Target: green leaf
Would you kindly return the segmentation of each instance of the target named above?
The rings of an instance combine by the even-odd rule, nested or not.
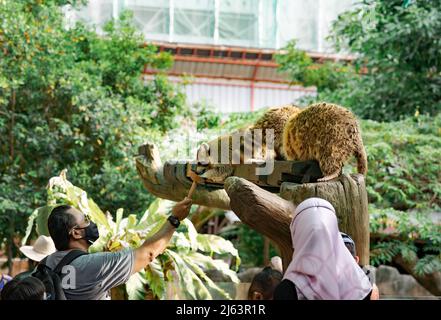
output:
[[[46,206],[39,209],[38,215],[36,219],[36,230],[39,236],[40,235],[50,236],[48,228],[48,219],[52,211],[55,207],[56,206]]]
[[[185,255],[187,256],[182,256],[183,259],[187,264],[194,272],[196,274],[205,282],[205,286],[210,289],[214,290],[214,291],[219,293],[222,296],[227,299],[230,300],[232,299],[228,293],[224,290],[215,284],[205,273],[194,260],[189,257],[191,256]]]
[[[162,199],[158,198],[151,203],[149,207],[144,214],[140,220],[140,223],[142,223],[146,221],[149,217],[152,219],[153,219],[160,206],[161,200]]]
[[[155,259],[146,267],[145,272],[145,276],[147,283],[155,296],[162,300],[166,299],[166,289],[165,284],[164,271],[160,262],[159,259]]]
[[[137,219],[136,215],[132,214],[130,214],[127,219],[127,223],[126,230],[130,230],[136,227],[137,223]]]
[[[214,259],[208,256],[195,252],[191,252],[185,257],[189,258],[200,267],[205,270],[215,270],[219,271],[224,275],[230,278],[233,283],[241,283],[236,273],[232,270],[230,268],[228,264],[222,260],[218,259]]]
[[[193,251],[197,251],[199,247],[198,242],[198,234],[194,226],[190,220],[188,219],[183,219],[185,220],[181,221],[181,224],[186,227],[187,230],[186,235],[190,243],[191,249]]]
[[[184,253],[186,254],[190,252],[191,250],[191,244],[187,237],[181,232],[175,232],[172,237],[169,243],[169,247],[170,247],[180,254]]]
[[[46,206],[38,208],[31,214],[29,218],[25,236],[22,240],[22,244],[24,245],[28,239],[31,233],[34,223],[35,221],[36,227],[36,231],[38,235],[41,235],[50,236],[49,233],[47,223],[50,214],[55,207],[56,206]]]
[[[35,219],[37,218],[39,211],[42,208],[36,208],[28,219],[28,222],[25,235],[22,240],[22,245],[26,245],[27,240],[31,234]]]
[[[202,281],[198,276],[186,263],[179,254],[176,253],[166,248],[165,253],[173,260],[175,267],[175,271],[177,272],[179,283],[183,292],[188,299],[201,300],[211,300],[212,296]]]
[[[120,229],[120,225],[123,215],[123,209],[121,208],[117,210],[116,215],[116,224],[114,233],[116,234],[118,233]]]
[[[236,269],[240,264],[240,258],[237,250],[230,241],[226,240],[220,236],[205,234],[198,234],[197,237],[198,245],[198,249],[204,252],[212,254],[214,253],[221,254],[229,254],[233,255],[236,259]]]
[[[145,286],[146,281],[143,272],[139,272],[134,274],[133,274],[126,283],[125,285],[129,300],[144,300],[145,298],[146,293]]]

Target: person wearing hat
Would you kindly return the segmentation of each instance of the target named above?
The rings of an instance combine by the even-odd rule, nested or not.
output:
[[[36,262],[40,262],[44,258],[49,255],[55,252],[56,250],[54,243],[51,237],[40,235],[32,246],[24,246],[20,247],[20,251],[29,259]]]
[[[19,274],[14,278],[22,279],[32,274],[35,268],[39,262],[47,256],[55,252],[56,250],[54,243],[51,237],[40,235],[37,239],[33,245],[25,246],[20,247],[20,251],[29,259],[29,271],[23,272]]]

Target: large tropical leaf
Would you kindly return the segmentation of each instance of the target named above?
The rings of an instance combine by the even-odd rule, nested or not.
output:
[[[27,241],[27,240],[31,233],[33,228],[34,222],[38,215],[39,211],[42,208],[36,208],[30,216],[28,222],[25,235],[22,240],[22,245],[25,245]]]
[[[145,287],[146,281],[143,272],[139,272],[134,274],[133,274],[126,283],[125,285],[129,300],[144,300],[145,298],[146,292]]]
[[[155,259],[146,267],[145,272],[145,277],[150,288],[153,292],[155,296],[162,300],[166,298],[166,289],[165,282],[164,271],[160,262],[159,259]]]
[[[181,223],[186,229],[186,235],[189,241],[192,251],[197,251],[199,247],[197,238],[198,234],[194,226],[189,219],[184,219]]]
[[[230,269],[229,265],[224,261],[220,259],[214,259],[210,257],[197,252],[190,252],[186,257],[186,259],[191,259],[195,263],[201,268],[206,271],[209,270],[215,270],[219,271],[224,275],[228,277],[232,282],[237,283],[241,283],[237,275],[234,271]]]
[[[29,219],[28,224],[26,231],[25,237],[22,240],[22,245],[25,245],[32,231],[32,229],[35,222],[36,227],[36,231],[38,235],[42,235],[49,236],[49,233],[47,224],[48,218],[50,214],[55,207],[56,206],[45,206],[43,207],[37,208],[32,214]]]
[[[169,243],[169,249],[173,249],[178,252],[188,254],[191,250],[191,243],[184,233],[180,232],[175,232],[172,237]]]
[[[187,255],[183,255],[182,257],[183,261],[185,261],[189,268],[191,268],[195,274],[201,278],[205,283],[204,282],[205,287],[209,288],[220,294],[223,297],[227,299],[231,300],[231,298],[229,294],[224,290],[214,283],[206,274],[202,268],[200,268],[198,264],[194,262],[191,256]]]
[[[198,234],[197,237],[198,248],[200,251],[208,253],[212,255],[213,253],[222,254],[230,254],[236,258],[236,269],[240,264],[240,258],[237,250],[231,242],[219,236],[207,234]]]
[[[158,211],[159,207],[160,207],[161,199],[158,198],[151,203],[149,207],[145,212],[143,216],[142,216],[140,220],[140,224],[142,224],[144,222],[152,222],[153,219],[154,221],[155,215]],[[149,219],[151,221],[146,221]]]
[[[183,293],[188,299],[201,300],[212,300],[212,296],[202,281],[198,276],[186,263],[179,254],[168,249],[165,252],[173,261],[175,265],[175,270],[178,276],[179,283],[182,289]]]

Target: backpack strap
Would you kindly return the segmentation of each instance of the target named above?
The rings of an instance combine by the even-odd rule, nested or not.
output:
[[[54,272],[58,274],[60,274],[64,266],[68,265],[77,258],[83,255],[85,255],[89,253],[79,250],[73,250],[66,254],[56,267],[54,268]]]

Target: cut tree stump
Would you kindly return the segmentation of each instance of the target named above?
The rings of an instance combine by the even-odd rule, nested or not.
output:
[[[364,176],[360,174],[352,175],[344,174],[336,179],[327,182],[300,184],[285,183],[281,185],[280,196],[285,199],[297,204],[306,199],[312,197],[317,197],[322,198],[328,201],[334,206],[338,220],[338,224],[340,231],[347,233],[354,241],[356,245],[356,252],[360,259],[360,264],[365,265],[369,264],[369,244],[370,240],[369,225],[368,200]]]
[[[336,210],[340,230],[348,234],[354,239],[361,264],[369,264],[369,224],[367,194],[363,175],[349,175],[343,174],[339,178],[325,182],[300,184],[289,182],[281,182],[280,187],[275,190],[279,194],[268,191],[244,178],[234,177],[228,177],[225,181],[223,186],[214,186],[207,184],[198,185],[192,197],[194,204],[234,211],[241,221],[268,238],[278,246],[282,256],[285,269],[292,258],[292,245],[289,227],[295,205],[310,197],[319,197],[329,201]],[[139,154],[136,158],[136,167],[146,189],[154,195],[163,198],[175,201],[180,201],[186,196],[191,186],[192,182],[187,173],[189,166],[188,162],[167,162],[163,165],[155,146],[151,144],[145,144],[139,148]]]

